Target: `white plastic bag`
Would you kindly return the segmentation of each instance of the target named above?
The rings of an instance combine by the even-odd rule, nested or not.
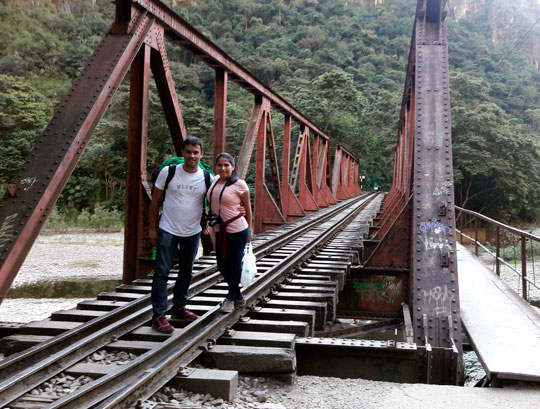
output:
[[[257,271],[256,262],[256,258],[253,252],[251,243],[248,243],[245,248],[244,255],[242,261],[242,267],[241,278],[240,282],[244,288],[250,285],[254,278]]]

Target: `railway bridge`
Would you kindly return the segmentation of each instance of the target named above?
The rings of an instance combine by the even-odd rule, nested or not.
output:
[[[52,376],[77,365],[81,358],[101,348],[129,348],[141,355],[114,373],[95,375],[95,382],[52,403],[50,407],[130,407],[136,399],[146,398],[201,354],[216,367],[227,353],[225,343],[236,346],[249,345],[255,331],[266,333],[266,348],[288,345],[280,351],[259,351],[262,363],[265,352],[281,362],[276,370],[271,364],[260,364],[272,373],[319,373],[321,367],[347,368],[340,375],[412,382],[455,384],[462,383],[462,337],[453,180],[451,128],[446,31],[446,0],[418,0],[397,134],[392,188],[385,194],[362,193],[359,159],[344,146],[334,144],[328,135],[159,0],[116,0],[116,20],[83,69],[0,202],[0,296],[2,301],[119,85],[129,71],[130,86],[123,283],[116,292],[100,294],[96,300],[79,304],[77,310],[60,311],[44,322],[28,324],[7,343],[14,353],[0,363],[5,382],[0,383],[0,400],[4,405],[19,398]],[[245,177],[255,151],[254,224],[258,277],[245,291],[248,306],[225,316],[217,312],[217,302],[224,294],[213,256],[199,257],[189,299],[190,307],[202,317],[167,337],[157,337],[149,328],[149,277],[153,269],[148,231],[148,209],[151,197],[146,168],[149,82],[153,75],[176,154],[187,134],[165,48],[166,41],[178,46],[215,70],[213,133],[213,155],[226,150],[227,86],[230,79],[253,95],[253,107],[237,164],[239,177]],[[402,328],[404,335],[380,341],[364,341],[342,338],[348,334],[328,326],[339,316],[364,320],[352,333],[375,328]],[[282,156],[278,157],[274,133],[276,118],[283,121]]]

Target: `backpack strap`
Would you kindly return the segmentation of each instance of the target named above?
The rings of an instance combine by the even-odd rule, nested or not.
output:
[[[170,164],[168,168],[169,169],[168,173],[163,190],[165,191],[167,188],[170,182],[173,178],[175,174],[176,170],[176,164]]]
[[[175,174],[176,170],[176,164],[172,164],[168,165],[168,174],[164,185],[163,192],[162,201],[166,200],[165,199],[166,190],[169,184],[173,178]]]

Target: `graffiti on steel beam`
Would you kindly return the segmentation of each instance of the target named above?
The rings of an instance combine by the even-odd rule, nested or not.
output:
[[[452,191],[453,187],[453,183],[449,181],[446,181],[441,184],[437,184],[434,189],[433,193],[433,197],[434,196],[448,195]]]
[[[420,222],[419,229],[422,234],[422,237],[426,252],[427,251],[437,249],[443,250],[449,246],[449,238],[451,234],[452,230],[450,227],[442,223],[437,218],[433,218],[426,221]]]
[[[449,290],[446,284],[444,287],[436,286],[428,290],[422,290],[421,293],[426,304],[433,304],[435,305],[432,311],[432,315],[436,316],[447,315],[451,310],[451,304],[456,298],[455,290]]]
[[[13,229],[15,221],[18,215],[18,213],[14,213],[6,218],[0,228],[0,248],[3,248],[11,239],[13,235]]]
[[[24,186],[23,189],[23,191],[27,191],[31,189],[37,181],[39,179],[36,177],[27,177],[25,178],[20,180],[19,184],[22,186]]]

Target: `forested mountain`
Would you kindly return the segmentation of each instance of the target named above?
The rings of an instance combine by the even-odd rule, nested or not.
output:
[[[361,159],[362,170],[368,184],[375,182],[387,187],[391,182],[393,154],[416,0],[228,0],[164,1],[189,22],[285,98],[330,135],[335,143],[343,143]],[[501,219],[540,219],[540,73],[539,69],[540,19],[540,0],[457,0],[451,1],[448,25],[456,197],[456,203]],[[4,0],[0,5],[0,184],[10,181],[36,136],[44,128],[57,104],[114,18],[114,4],[108,0]],[[126,81],[120,88],[58,203],[63,211],[92,208],[98,203],[110,208],[122,208],[123,201],[128,95],[128,85]],[[188,133],[210,141],[212,129],[213,95],[213,72],[171,44],[167,50]],[[234,84],[230,84],[227,125],[228,145],[233,154],[238,151],[246,129],[253,98]],[[157,94],[152,91],[150,101],[151,120],[149,124],[149,169],[173,153]],[[281,116],[273,115],[275,134],[279,135]]]

